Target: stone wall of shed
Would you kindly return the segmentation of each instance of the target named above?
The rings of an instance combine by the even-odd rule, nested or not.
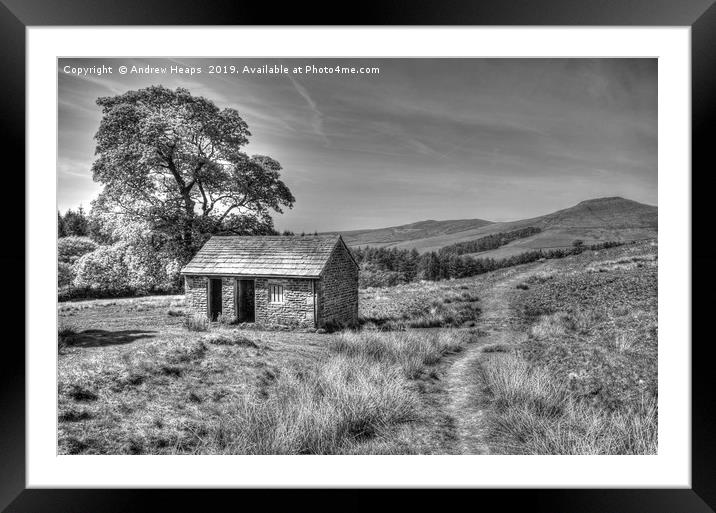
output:
[[[336,323],[346,326],[355,326],[358,322],[358,269],[351,256],[343,244],[338,244],[327,262],[319,282],[318,301],[318,312],[319,326],[324,326],[331,323]]]
[[[257,325],[268,326],[284,325],[289,326],[314,327],[314,297],[313,280],[309,279],[279,278],[255,278],[255,321]],[[270,287],[273,284],[284,286],[284,303],[269,303]]]
[[[236,317],[235,304],[235,278],[231,277],[224,277],[222,280],[222,311],[223,315],[232,319]]]
[[[199,315],[207,315],[208,301],[207,293],[208,287],[208,279],[204,276],[185,276],[185,301],[187,310]]]
[[[185,302],[188,310],[195,314],[204,315],[208,315],[208,281],[211,277],[201,276],[185,276]],[[222,309],[223,315],[227,315],[233,317],[236,315],[235,308],[235,289],[234,284],[236,280],[232,277],[222,277]]]

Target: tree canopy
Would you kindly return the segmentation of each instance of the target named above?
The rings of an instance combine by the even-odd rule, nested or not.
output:
[[[97,134],[96,159],[92,167],[94,180],[105,185],[92,209],[117,216],[129,223],[144,223],[160,238],[158,242],[186,262],[211,234],[259,234],[274,233],[271,213],[293,206],[295,198],[280,177],[281,165],[269,156],[249,156],[242,151],[250,135],[247,124],[233,108],[220,109],[210,100],[193,95],[186,89],[171,90],[161,86],[153,86],[111,97],[102,97],[97,100],[103,114]]]

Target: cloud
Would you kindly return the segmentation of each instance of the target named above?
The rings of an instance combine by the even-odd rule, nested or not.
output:
[[[289,73],[287,76],[294,87],[301,97],[305,100],[313,114],[312,123],[311,122],[315,134],[322,138],[326,145],[326,146],[330,146],[330,142],[324,131],[323,122],[323,113],[318,109],[317,104],[312,98],[307,89],[302,85]]]

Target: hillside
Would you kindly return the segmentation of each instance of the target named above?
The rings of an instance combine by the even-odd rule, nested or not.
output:
[[[344,240],[351,246],[363,246],[367,245],[416,249],[421,252],[437,250],[447,245],[476,239],[493,233],[509,231],[531,226],[540,228],[542,232],[530,237],[515,241],[496,250],[480,253],[484,257],[502,258],[533,249],[569,245],[576,239],[581,239],[587,244],[606,241],[656,238],[658,230],[658,208],[619,197],[607,197],[583,201],[574,206],[530,219],[493,223],[479,219],[454,221],[427,221],[386,229],[342,232]]]
[[[349,246],[391,246],[399,244],[408,244],[422,240],[447,235],[457,235],[492,224],[492,222],[480,219],[467,219],[463,220],[448,220],[442,221],[428,220],[399,226],[376,229],[357,230],[331,233],[340,233]]]

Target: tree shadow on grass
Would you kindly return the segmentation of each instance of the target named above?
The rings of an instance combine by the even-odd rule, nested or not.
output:
[[[67,342],[67,346],[82,347],[98,347],[129,344],[141,339],[150,338],[154,338],[156,331],[142,330],[127,330],[111,331],[95,329],[89,329],[75,334]]]

